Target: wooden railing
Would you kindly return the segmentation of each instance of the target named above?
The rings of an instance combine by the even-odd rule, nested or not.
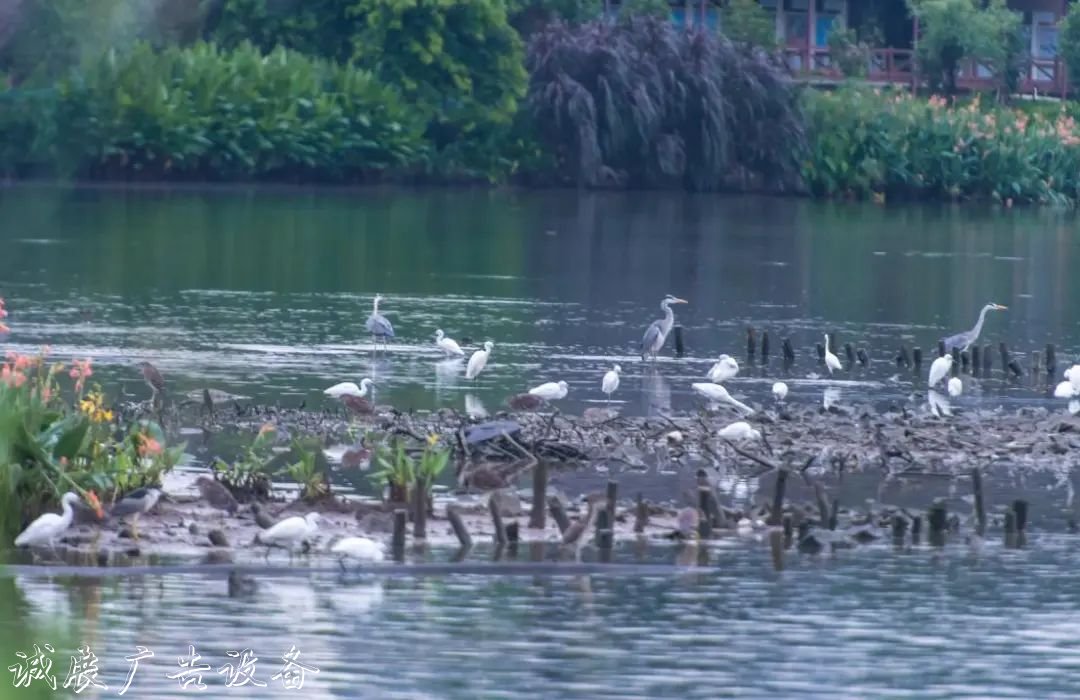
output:
[[[916,58],[913,49],[882,48],[870,50],[864,77],[867,81],[914,85],[920,80]],[[1019,75],[1017,85],[1020,92],[1030,94],[1036,92],[1041,94],[1062,96],[1067,86],[1064,65],[1060,58],[1050,59],[1029,59]],[[843,78],[842,73],[827,48],[815,48],[811,50],[805,47],[789,46],[784,49],[784,57],[787,65],[794,74],[806,79],[837,80]],[[961,64],[957,79],[957,86],[964,89],[990,89],[997,85],[995,73],[989,66],[972,61],[968,61]]]

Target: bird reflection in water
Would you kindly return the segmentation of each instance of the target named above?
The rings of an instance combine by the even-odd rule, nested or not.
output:
[[[951,406],[948,398],[939,392],[932,389],[928,391],[928,402],[930,411],[935,417],[952,416]]]
[[[488,416],[488,412],[481,400],[474,395],[470,394],[466,394],[464,398],[465,406],[465,411],[470,418],[479,419],[484,418]]]
[[[671,390],[669,382],[663,377],[655,366],[647,367],[642,377],[642,406],[645,417],[653,417],[670,413],[671,407]]]

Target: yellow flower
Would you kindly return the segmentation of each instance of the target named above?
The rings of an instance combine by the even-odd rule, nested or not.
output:
[[[429,434],[427,437],[427,442],[429,447],[434,447],[437,443],[440,437],[436,434]]]

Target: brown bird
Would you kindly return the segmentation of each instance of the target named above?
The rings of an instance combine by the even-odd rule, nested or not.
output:
[[[227,512],[231,515],[235,514],[238,508],[238,503],[235,498],[227,488],[217,480],[205,476],[201,476],[197,478],[195,483],[199,490],[202,498],[215,508]]]
[[[588,494],[584,499],[587,504],[587,511],[585,517],[580,517],[567,528],[563,535],[562,542],[564,546],[573,547],[576,559],[580,559],[580,550],[589,539],[589,533],[592,529],[600,510],[600,505],[606,501],[606,495],[602,493]]]
[[[367,399],[352,395],[342,395],[338,399],[352,415],[367,415],[373,413],[374,409],[373,405]]]
[[[268,529],[274,525],[276,521],[264,510],[260,504],[254,503],[251,507],[252,511],[254,514],[257,525],[262,529]]]
[[[147,385],[152,391],[152,402],[156,403],[158,399],[164,397],[165,389],[165,381],[160,371],[149,362],[143,361],[139,365],[143,377]]]
[[[529,411],[538,409],[546,403],[544,399],[538,396],[528,393],[523,393],[512,396],[507,400],[507,404],[511,409]]]

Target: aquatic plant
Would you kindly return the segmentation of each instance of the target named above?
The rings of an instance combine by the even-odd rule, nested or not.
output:
[[[403,442],[399,439],[395,440],[389,445],[379,445],[376,449],[375,458],[380,468],[369,477],[375,482],[383,484],[389,489],[388,501],[396,503],[407,502],[411,491],[416,485],[421,486],[428,495],[435,481],[445,468],[451,455],[449,449],[440,446],[438,436],[430,435],[426,440],[418,461],[409,454]]]
[[[1080,193],[1080,131],[1067,105],[1031,113],[1024,110],[986,105],[977,99],[963,105],[950,106],[943,97],[924,99],[899,91],[848,88],[832,93],[807,93],[805,100],[810,148],[803,163],[804,180],[816,195],[835,196],[961,199],[966,198],[989,199],[1008,204],[1025,202],[1075,204]]]
[[[651,17],[633,17],[617,23],[593,22],[577,27],[556,24],[532,37],[526,61],[531,77],[526,106],[543,142],[556,157],[562,179],[584,186],[668,186],[711,191],[757,180],[777,190],[796,186],[800,156],[805,146],[798,92],[783,67],[765,52],[738,46],[710,32],[678,29],[669,21]]]
[[[285,473],[301,487],[301,499],[311,502],[325,497],[331,494],[327,474],[320,466],[318,459],[321,453],[321,449],[317,441],[297,439],[292,443],[292,454],[299,460],[285,467]]]
[[[244,450],[239,458],[230,463],[219,458],[215,460],[213,467],[218,474],[219,481],[228,488],[237,500],[242,502],[254,499],[265,500],[271,493],[271,476],[275,469],[272,448],[277,435],[275,427],[271,424],[264,424],[250,444]]]

